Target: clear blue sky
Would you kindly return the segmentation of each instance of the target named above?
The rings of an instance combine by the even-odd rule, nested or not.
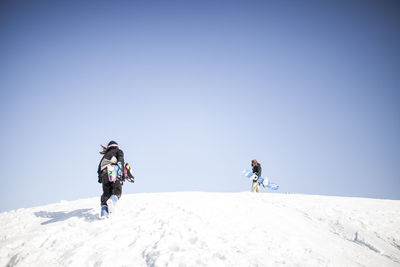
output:
[[[0,211],[101,195],[101,187],[97,182],[97,166],[101,158],[99,145],[115,139],[124,151],[126,160],[134,164],[136,184],[124,184],[124,193],[177,191],[200,191],[237,192],[250,190],[250,181],[241,176],[242,169],[249,168],[251,159],[256,158],[261,162],[264,174],[279,184],[281,192],[400,199],[400,15],[400,1],[196,1],[0,1],[0,107],[1,135]]]

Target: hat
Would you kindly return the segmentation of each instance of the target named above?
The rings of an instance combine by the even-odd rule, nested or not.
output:
[[[118,147],[118,143],[114,141],[110,141],[108,144],[107,148],[114,147]]]

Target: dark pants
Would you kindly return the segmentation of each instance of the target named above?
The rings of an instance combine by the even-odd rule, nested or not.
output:
[[[102,179],[102,183],[103,193],[101,197],[101,205],[107,205],[106,203],[108,199],[109,199],[111,195],[115,195],[119,198],[118,199],[121,197],[122,193],[122,182],[119,180],[118,179],[114,182],[110,182],[108,178],[107,172],[103,172],[101,177]]]

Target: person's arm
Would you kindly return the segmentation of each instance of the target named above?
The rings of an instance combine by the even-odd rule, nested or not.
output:
[[[97,170],[98,176],[98,182],[101,183],[101,163],[104,157],[103,155],[103,157],[100,161],[98,167],[98,172]]]
[[[261,175],[261,168],[258,164],[256,167],[255,165],[255,172],[254,172],[259,178]]]

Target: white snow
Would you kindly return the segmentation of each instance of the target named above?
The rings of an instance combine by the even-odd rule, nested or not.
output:
[[[0,266],[213,266],[396,266],[400,266],[400,201],[356,198],[285,194],[223,193],[182,192],[178,193],[158,193],[123,195],[118,204],[116,214],[108,220],[99,220],[99,198],[86,199],[0,213]]]

